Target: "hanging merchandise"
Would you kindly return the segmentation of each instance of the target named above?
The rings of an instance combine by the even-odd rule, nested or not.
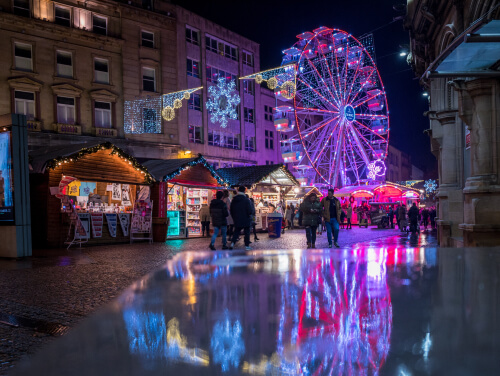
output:
[[[123,184],[121,188],[122,192],[122,198],[121,196],[122,206],[129,206],[131,205],[130,194],[130,188],[128,184]]]
[[[101,213],[91,213],[92,231],[93,236],[94,238],[98,238],[102,237],[103,221],[103,214]]]
[[[130,241],[133,242],[133,240],[148,240],[152,243],[152,207],[153,203],[148,200],[136,200],[132,217],[131,232]],[[148,235],[146,236],[136,236],[140,234],[141,235]]]
[[[108,228],[111,236],[114,237],[116,237],[117,227],[117,214],[111,213],[106,213],[106,220],[108,224]]]
[[[112,200],[122,201],[121,200],[122,198],[121,185],[122,184],[114,183],[112,185]]]
[[[118,215],[122,231],[124,236],[128,236],[129,232],[130,220],[130,214],[128,213],[122,213],[118,214]]]
[[[150,198],[150,187],[148,186],[141,186],[140,189],[139,193],[137,197],[138,200],[149,200]]]

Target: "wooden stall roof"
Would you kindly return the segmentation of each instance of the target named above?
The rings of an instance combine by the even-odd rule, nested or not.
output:
[[[154,180],[152,176],[144,166],[140,164],[132,157],[111,143],[87,143],[71,145],[65,148],[57,147],[52,147],[40,149],[30,153],[31,173],[43,173],[48,169],[51,173],[51,177],[67,175],[73,176],[81,180],[117,182],[135,184],[149,184]]]
[[[197,157],[181,159],[153,160],[146,160],[143,164],[157,181],[161,181],[181,184],[186,185],[214,187],[215,186],[224,186],[229,183],[219,175],[210,165],[200,153]]]
[[[296,186],[300,185],[294,176],[289,171],[284,164],[273,164],[269,165],[265,165],[218,169],[217,173],[229,182],[231,186],[237,186],[242,185],[250,187],[260,183],[287,186]]]

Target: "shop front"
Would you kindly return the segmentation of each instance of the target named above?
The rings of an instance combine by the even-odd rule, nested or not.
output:
[[[249,189],[248,193],[250,197],[254,199],[256,210],[256,229],[261,230],[268,230],[268,214],[277,212],[283,215],[286,207],[285,200],[286,194],[295,188],[301,186],[297,180],[283,164],[278,164],[274,165],[267,165],[217,169],[217,172],[221,177],[228,181],[231,187],[245,186]]]
[[[153,222],[160,224],[168,224],[168,229],[166,233],[166,239],[175,239],[191,237],[198,237],[202,235],[202,227],[200,215],[200,210],[203,205],[209,205],[217,189],[225,189],[228,183],[217,174],[203,156],[199,155],[194,158],[159,160],[148,160],[143,164],[158,182],[153,185],[152,197],[158,203],[153,212]],[[160,231],[157,238],[165,238]]]
[[[34,247],[41,248],[85,243],[96,244],[125,243],[135,239],[151,239],[151,227],[152,203],[150,199],[150,186],[154,179],[148,171],[132,157],[111,143],[87,143],[72,145],[64,148],[58,147],[43,148],[30,153],[30,178],[33,227],[32,231]]]

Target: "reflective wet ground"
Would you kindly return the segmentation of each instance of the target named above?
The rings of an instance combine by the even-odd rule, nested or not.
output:
[[[376,243],[343,249],[232,252],[181,252],[161,269],[137,282],[117,300],[50,345],[27,363],[19,366],[14,374],[131,375],[215,375],[223,374],[296,375],[498,375],[500,367],[500,249],[464,249],[406,248],[398,244],[399,237],[395,237],[393,246],[380,247]]]

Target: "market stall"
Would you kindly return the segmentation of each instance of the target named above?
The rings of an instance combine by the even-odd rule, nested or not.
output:
[[[111,143],[97,143],[74,144],[66,147],[50,147],[39,149],[30,153],[30,176],[33,243],[35,247],[59,247],[66,243],[70,245],[75,243],[104,244],[129,242],[131,237],[150,239],[151,227],[151,214],[152,204],[149,199],[149,191],[153,178],[147,170],[132,157]]]
[[[152,160],[144,161],[144,165],[157,181],[153,187],[152,197],[159,204],[154,208],[153,218],[160,218],[154,223],[162,223],[161,218],[168,218],[168,226],[167,239],[173,239],[202,236],[202,229],[199,214],[202,204],[209,205],[216,189],[223,189],[227,186],[227,182],[217,174],[203,156],[199,155],[197,157],[182,159]]]
[[[221,177],[228,181],[231,187],[245,186],[249,188],[248,195],[254,199],[256,210],[256,228],[260,230],[267,230],[268,214],[277,211],[283,214],[285,202],[285,195],[295,187],[301,186],[296,179],[283,164],[275,164],[273,165],[265,165],[218,169],[217,172]]]

